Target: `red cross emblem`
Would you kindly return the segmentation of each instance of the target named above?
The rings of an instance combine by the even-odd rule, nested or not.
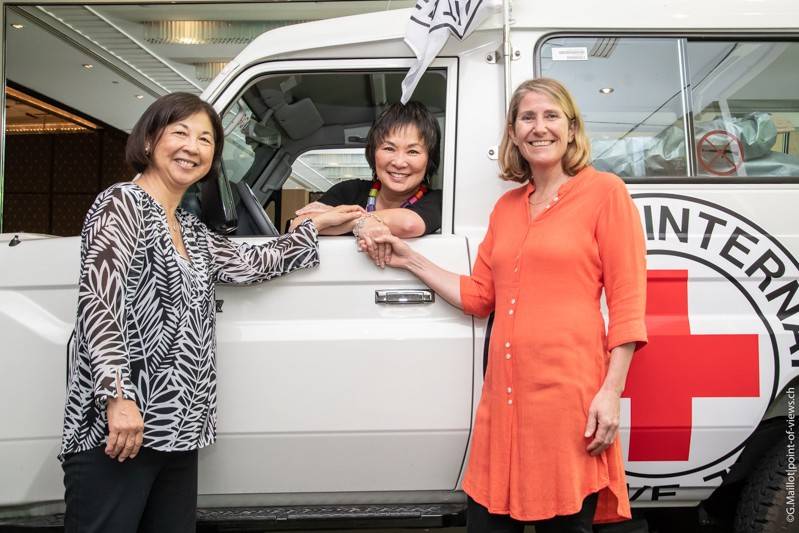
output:
[[[623,397],[631,399],[631,425],[628,457],[630,461],[688,461],[692,427],[692,399],[702,397],[759,397],[759,375],[758,334],[729,334],[691,335],[688,317],[688,274],[686,270],[649,270],[648,275],[646,321],[649,343],[634,355]]]

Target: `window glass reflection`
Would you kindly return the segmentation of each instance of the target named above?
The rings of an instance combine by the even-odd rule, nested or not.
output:
[[[692,94],[697,157],[697,174],[712,176],[799,176],[799,141],[797,131],[799,123],[799,44],[780,42],[702,42],[688,42],[687,51]]]
[[[541,75],[562,81],[574,96],[582,112],[592,147],[593,165],[598,169],[612,172],[624,177],[685,175],[687,171],[686,138],[677,40],[604,37],[570,37],[551,39],[542,46],[540,57]]]

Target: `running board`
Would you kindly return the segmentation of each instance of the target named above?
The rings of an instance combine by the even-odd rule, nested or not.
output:
[[[251,531],[309,529],[326,529],[332,527],[339,529],[354,529],[401,526],[416,527],[445,527],[465,525],[465,503],[446,503],[442,504],[399,504],[314,506],[254,507],[226,508],[200,508],[197,512],[197,532]],[[60,531],[63,526],[63,514],[0,520],[0,533],[17,533],[23,528],[43,528],[42,531]]]
[[[198,531],[205,526],[216,526],[216,531],[279,530],[322,528],[332,526],[341,529],[354,529],[366,527],[385,527],[395,525],[406,525],[412,527],[439,527],[465,524],[465,504],[460,503],[421,505],[415,504],[343,505],[293,506],[275,507],[209,508],[198,509]]]

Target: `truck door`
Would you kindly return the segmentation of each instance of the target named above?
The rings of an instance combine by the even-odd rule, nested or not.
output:
[[[449,490],[455,487],[468,440],[472,400],[473,336],[472,319],[429,292],[423,284],[404,271],[376,268],[364,255],[357,252],[353,236],[320,237],[321,266],[254,287],[218,287],[219,443],[201,455],[201,494],[430,490]],[[231,183],[246,182],[282,232],[294,211],[340,180],[373,177],[363,155],[366,133],[383,105],[399,100],[400,82],[410,64],[408,60],[282,61],[257,65],[236,78],[213,103],[223,117],[226,130],[224,170]],[[467,273],[470,265],[465,238],[452,235],[452,215],[456,61],[438,59],[422,81],[414,97],[423,101],[439,119],[442,130],[442,165],[432,187],[443,189],[443,227],[440,233],[415,239],[412,245],[449,270]],[[406,303],[378,303],[378,291],[399,291]]]

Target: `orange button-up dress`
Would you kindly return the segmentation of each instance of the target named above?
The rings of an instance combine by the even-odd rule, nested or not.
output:
[[[563,184],[550,208],[531,222],[528,200],[535,187],[531,184],[507,192],[496,203],[471,276],[462,276],[459,284],[464,312],[482,317],[496,311],[490,340],[488,366],[474,426],[471,451],[462,487],[474,500],[496,514],[508,514],[517,520],[530,521],[577,513],[587,495],[600,492],[594,522],[611,522],[631,517],[619,438],[604,453],[592,458],[585,449],[592,439],[584,437],[589,405],[605,379],[612,348],[630,342],[645,343],[646,252],[639,214],[623,182],[616,176],[587,167]],[[604,287],[610,317],[607,332],[599,304]]]

